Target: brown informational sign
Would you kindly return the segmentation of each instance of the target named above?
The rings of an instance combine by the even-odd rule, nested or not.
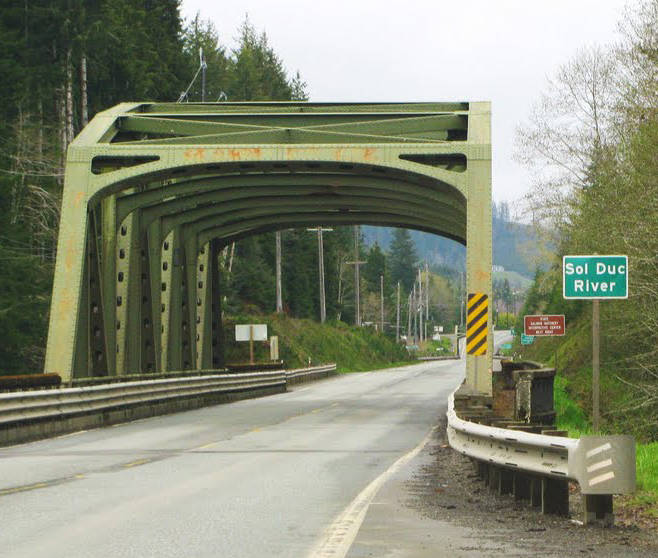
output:
[[[526,315],[524,318],[524,331],[525,335],[540,336],[561,336],[565,335],[565,315]]]

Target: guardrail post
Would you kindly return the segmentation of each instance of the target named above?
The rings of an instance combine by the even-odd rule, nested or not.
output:
[[[582,494],[583,510],[583,524],[600,523],[604,526],[611,526],[614,524],[613,503],[613,499],[612,495],[592,495]]]
[[[489,464],[488,486],[491,491],[498,491],[499,486],[500,470],[499,468],[492,464]]]
[[[513,475],[513,490],[512,490],[515,500],[530,500],[531,492],[531,480],[529,476],[525,474],[516,471]]]
[[[487,464],[481,461],[477,460],[476,461],[478,471],[478,475],[480,479],[486,483],[486,482],[488,478],[488,473]]]
[[[543,514],[553,514],[567,516],[569,513],[569,502],[568,481],[546,477],[542,477],[541,482],[541,505]]]
[[[530,481],[530,498],[531,506],[537,508],[542,507],[542,479],[538,477],[532,477]]]
[[[501,469],[499,476],[499,485],[498,492],[500,495],[509,494],[513,493],[514,477],[514,472],[506,469]]]

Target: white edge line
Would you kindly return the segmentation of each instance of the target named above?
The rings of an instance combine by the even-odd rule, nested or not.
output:
[[[332,522],[325,530],[322,537],[309,554],[307,558],[344,558],[352,545],[365,518],[369,506],[383,484],[389,480],[398,470],[411,460],[426,446],[437,427],[433,427],[415,448],[395,461],[390,467],[376,478],[363,490],[357,496]]]

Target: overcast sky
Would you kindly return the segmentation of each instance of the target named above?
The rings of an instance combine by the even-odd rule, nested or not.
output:
[[[234,46],[239,26],[247,14],[257,31],[266,31],[270,43],[291,74],[298,70],[308,86],[311,101],[492,101],[493,123],[493,199],[513,202],[521,198],[530,185],[526,171],[512,160],[514,131],[546,84],[546,80],[583,45],[608,43],[616,39],[616,24],[629,0],[476,0],[443,1],[412,0],[392,2],[385,0],[243,0],[236,2],[201,0],[182,0],[182,14],[189,19],[199,12],[202,18],[213,20],[223,45]]]

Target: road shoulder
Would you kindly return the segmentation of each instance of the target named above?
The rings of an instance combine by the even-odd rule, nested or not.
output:
[[[371,503],[362,526],[347,556],[351,558],[378,557],[407,557],[424,558],[446,556],[455,557],[494,556],[529,556],[560,557],[565,555],[606,557],[658,555],[658,548],[652,532],[630,527],[603,528],[577,525],[568,518],[545,516],[515,501],[509,496],[495,496],[477,479],[470,461],[447,447],[444,418],[439,416],[439,426],[431,440],[419,454],[396,473],[381,489]]]

